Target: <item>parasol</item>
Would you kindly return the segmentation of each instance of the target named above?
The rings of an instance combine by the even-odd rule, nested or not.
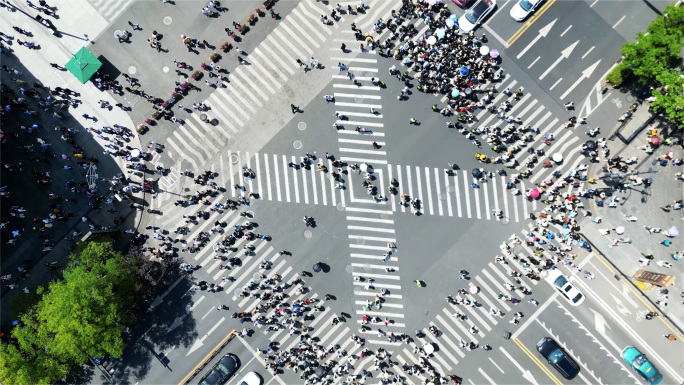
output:
[[[133,158],[137,158],[140,157],[141,153],[139,149],[135,149],[131,150],[130,156]]]
[[[315,264],[314,263],[313,268],[314,272],[320,272],[322,270],[322,266],[320,262],[319,262]]]
[[[445,36],[445,29],[441,28],[436,30],[435,35],[438,37],[436,38],[443,39]]]
[[[460,90],[456,88],[455,87],[452,91],[451,96],[454,97],[458,97],[460,93]]]
[[[672,237],[676,237],[679,233],[679,231],[677,227],[674,226],[668,229],[668,236]]]
[[[615,232],[620,235],[624,233],[625,232],[625,228],[623,226],[619,226],[615,228]]]
[[[475,286],[471,286],[469,290],[470,293],[473,294],[477,294],[479,291],[479,287]]]
[[[596,142],[592,140],[590,140],[586,142],[585,145],[588,150],[594,150],[598,147]]]
[[[561,163],[563,160],[563,156],[559,153],[554,153],[552,156],[552,160],[557,163]]]
[[[433,45],[435,44],[437,40],[435,36],[431,36],[426,40],[427,44]]]
[[[661,138],[657,136],[654,136],[650,138],[650,143],[655,146],[658,146],[661,142]]]
[[[466,66],[464,66],[460,68],[460,73],[463,77],[464,76],[468,75],[469,71],[469,68]]]
[[[475,167],[472,171],[472,176],[476,178],[480,178],[482,175],[482,173],[480,169],[476,168]]]
[[[498,50],[494,49],[491,49],[490,54],[491,57],[493,58],[497,58],[499,57],[499,53]]]
[[[490,53],[490,49],[486,46],[481,46],[479,51],[481,55],[486,55]]]
[[[446,26],[450,28],[453,28],[456,24],[454,20],[452,19],[447,19],[445,22]]]
[[[540,195],[540,193],[538,189],[532,189],[530,192],[530,197],[534,199],[538,198]]]

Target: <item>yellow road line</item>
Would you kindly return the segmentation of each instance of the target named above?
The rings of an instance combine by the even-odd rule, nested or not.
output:
[[[184,385],[196,375],[196,372],[199,367],[205,364],[207,360],[211,359],[211,357],[215,355],[215,351],[227,341],[227,340],[232,338],[235,334],[237,330],[233,330],[225,337],[201,360],[199,362],[179,383],[179,385]]]
[[[518,347],[542,370],[556,385],[562,385],[562,382],[554,375],[548,370],[547,366],[543,363],[525,346],[523,344],[518,338],[512,339]]]
[[[557,1],[555,0],[551,0],[540,8],[538,12],[525,23],[507,42],[509,46],[513,44],[525,32]]]
[[[645,307],[650,311],[658,313],[657,310],[651,307],[650,303],[644,300],[642,295],[636,292],[634,288],[630,284],[626,283],[621,279],[619,282],[625,286],[634,296],[637,299],[644,304]],[[683,339],[678,330],[673,327],[665,318],[659,315],[657,318],[674,334],[677,336],[680,343],[684,343]],[[594,252],[591,253],[613,274],[617,274],[610,264],[606,261],[601,256]]]

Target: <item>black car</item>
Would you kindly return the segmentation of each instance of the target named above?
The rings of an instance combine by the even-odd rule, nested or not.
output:
[[[554,339],[547,337],[543,337],[537,344],[537,349],[544,358],[551,364],[567,379],[572,379],[578,375],[580,368],[576,361],[562,349]]]
[[[221,358],[212,368],[207,374],[205,374],[199,382],[199,385],[220,385],[226,382],[237,370],[239,366],[238,357],[232,353],[228,353]]]

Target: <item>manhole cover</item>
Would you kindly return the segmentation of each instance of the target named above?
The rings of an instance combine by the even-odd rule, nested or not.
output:
[[[293,147],[298,150],[302,148],[303,146],[301,141],[297,140],[293,142]]]
[[[307,126],[306,122],[299,122],[297,126],[299,130],[306,130]]]
[[[369,264],[364,264],[363,269],[366,271],[370,271],[371,269],[371,265]]]
[[[347,265],[345,266],[345,270],[347,273],[351,273],[353,270],[352,266],[351,265]]]
[[[389,214],[385,213],[383,213],[380,215],[382,219],[386,219],[389,218]]]
[[[363,97],[357,97],[359,96],[355,97],[355,99],[354,99],[356,103],[361,103],[365,100],[364,99]]]
[[[354,293],[358,295],[359,294],[363,292],[364,290],[362,286],[355,286],[353,292],[354,290]]]
[[[344,211],[345,209],[345,205],[342,203],[338,203],[336,206],[337,210],[340,211]]]
[[[364,237],[360,237],[358,238],[357,239],[357,244],[361,245],[365,244],[365,239]]]
[[[136,74],[137,72],[137,67],[135,66],[129,66],[128,69],[128,73],[131,74]]]
[[[164,66],[162,69],[162,70],[164,73],[168,73],[169,71],[170,70],[168,66]]]
[[[255,283],[260,283],[262,279],[261,277],[261,273],[254,273],[252,279]]]
[[[306,230],[304,233],[305,238],[309,239],[310,238],[312,237],[312,232],[310,230]]]
[[[455,187],[453,186],[448,186],[447,188],[447,192],[450,193],[454,193],[455,191]]]
[[[447,198],[447,193],[441,193],[439,194],[439,198],[441,201],[445,201]]]
[[[237,154],[232,154],[231,153],[230,158],[231,163],[235,164],[238,163],[239,159]]]
[[[173,17],[167,16],[163,18],[163,23],[166,25],[170,25],[172,22],[172,18]]]
[[[235,289],[234,292],[234,296],[236,297],[240,297],[240,295],[242,292],[242,290],[240,289]]]

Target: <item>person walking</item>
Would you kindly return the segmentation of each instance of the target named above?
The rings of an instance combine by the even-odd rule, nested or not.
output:
[[[139,24],[135,24],[130,21],[128,21],[129,26],[134,30],[136,30],[140,29]]]
[[[299,107],[294,105],[295,104],[291,104],[290,106],[293,114],[297,113],[299,109]]]

